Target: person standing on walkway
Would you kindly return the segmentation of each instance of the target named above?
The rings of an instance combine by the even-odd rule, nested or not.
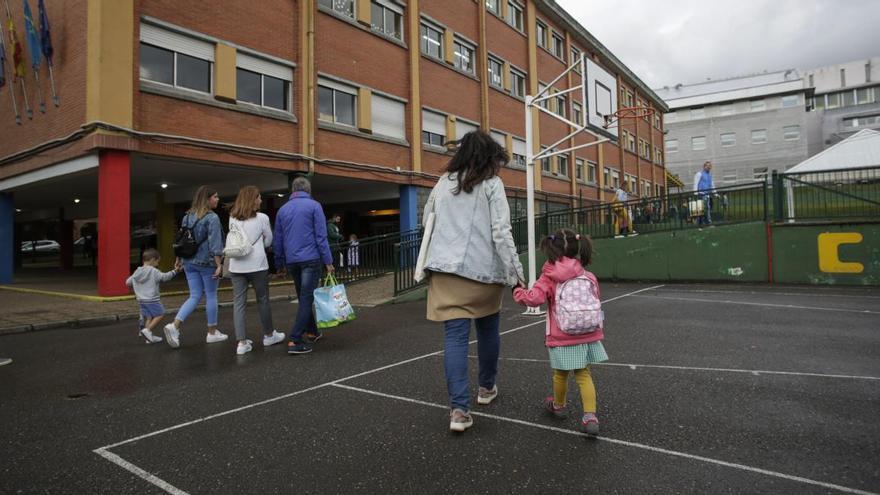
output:
[[[698,224],[703,225],[708,225],[712,223],[711,216],[712,196],[715,192],[715,187],[713,179],[711,175],[712,161],[706,161],[703,165],[702,169],[697,172],[694,177],[694,188],[695,194],[699,195],[703,202],[703,214],[698,217]]]
[[[206,343],[224,342],[229,336],[217,330],[218,307],[217,298],[217,291],[222,271],[223,236],[221,224],[218,215],[213,211],[219,203],[219,195],[215,190],[207,186],[200,186],[195,193],[190,209],[183,218],[181,223],[182,229],[190,229],[193,238],[197,244],[197,250],[193,256],[176,260],[183,265],[190,293],[189,297],[180,308],[173,322],[164,327],[166,342],[173,348],[179,347],[179,331],[182,324],[196,308],[204,295],[206,302],[207,328]]]
[[[328,242],[327,223],[321,205],[311,198],[311,184],[305,177],[297,177],[292,184],[292,192],[289,200],[280,209],[277,213],[273,245],[276,265],[279,274],[289,273],[293,279],[298,299],[298,311],[289,336],[288,354],[304,354],[312,351],[311,343],[317,342],[323,336],[318,329],[313,311],[314,293],[323,274],[322,266],[329,272],[334,272],[333,259]]]
[[[431,238],[422,241],[429,243],[424,268],[429,275],[428,284],[427,319],[443,323],[445,331],[444,363],[450,407],[450,430],[460,432],[472,426],[468,371],[468,343],[472,320],[475,324],[478,340],[479,385],[477,402],[486,406],[499,395],[496,381],[498,358],[500,349],[499,318],[504,287],[517,285],[523,278],[522,268],[511,232],[510,212],[503,183],[497,172],[509,161],[508,153],[487,134],[481,131],[471,131],[455,144],[458,149],[430,194],[424,210],[424,223],[434,212],[434,226]]]
[[[241,188],[230,211],[229,231],[237,230],[243,233],[244,237],[250,245],[250,251],[245,256],[229,258],[229,274],[233,287],[233,318],[236,337],[238,341],[236,355],[242,355],[252,351],[252,341],[246,338],[246,312],[248,289],[252,285],[256,295],[263,335],[262,343],[265,348],[285,340],[285,334],[274,330],[269,296],[269,267],[265,248],[272,245],[273,235],[269,218],[266,214],[259,212],[262,202],[260,191],[256,186],[246,186]]]
[[[344,237],[341,232],[339,225],[341,221],[341,217],[338,213],[334,213],[327,224],[327,235],[333,257],[333,263],[338,265],[341,269],[344,263],[342,255],[343,251],[341,245],[344,241]]]

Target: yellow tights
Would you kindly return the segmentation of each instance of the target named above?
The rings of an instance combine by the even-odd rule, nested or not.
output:
[[[578,370],[574,370],[575,380],[579,387],[582,400],[584,413],[596,413],[596,390],[591,375],[589,367]],[[565,405],[567,393],[569,370],[554,370],[553,381],[554,403],[557,407]]]

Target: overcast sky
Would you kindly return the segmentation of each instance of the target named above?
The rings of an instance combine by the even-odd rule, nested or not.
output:
[[[880,55],[880,0],[740,0],[736,2],[715,0],[556,0],[561,5],[649,86],[654,88],[681,83],[685,84],[746,74],[790,68],[808,69]]]

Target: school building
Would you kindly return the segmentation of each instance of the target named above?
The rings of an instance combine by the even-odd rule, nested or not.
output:
[[[525,214],[525,96],[540,91],[583,54],[617,78],[619,107],[643,106],[657,109],[653,117],[621,121],[617,139],[541,162],[535,169],[537,211],[611,200],[613,188],[624,184],[635,197],[663,194],[666,183],[663,149],[663,100],[553,0],[265,0],[258,2],[235,0],[67,0],[47,3],[55,49],[54,74],[61,106],[52,105],[45,66],[38,85],[30,69],[23,80],[34,118],[26,117],[21,84],[9,80],[0,94],[0,283],[12,283],[16,272],[31,262],[27,241],[54,240],[44,248],[58,251],[53,263],[65,271],[83,263],[82,250],[95,262],[98,295],[127,294],[123,282],[142,247],[158,246],[167,264],[172,259],[171,239],[196,187],[205,183],[218,189],[224,202],[231,201],[240,186],[253,183],[261,188],[270,217],[286,198],[291,179],[301,173],[311,177],[314,197],[330,212],[343,214],[343,232],[362,236],[415,229],[427,194],[450,158],[445,143],[481,127],[511,152],[512,162],[502,171],[514,216]],[[564,138],[573,129],[543,113],[534,121],[534,153]],[[546,105],[553,112],[581,122],[584,110],[580,91],[555,96]],[[578,74],[570,74],[556,82],[550,91],[561,92],[577,83]],[[20,4],[10,3],[18,33],[25,31]],[[10,92],[14,92],[23,123],[15,124]],[[593,137],[582,135],[569,139],[571,145],[592,141]],[[47,103],[44,114],[37,109],[38,92]]]

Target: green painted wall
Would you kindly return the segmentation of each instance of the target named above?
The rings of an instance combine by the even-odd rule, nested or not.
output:
[[[880,285],[880,223],[863,223],[859,224],[796,225],[778,225],[773,228],[774,280],[778,282],[793,283],[854,285]],[[859,244],[844,244],[839,247],[838,254],[840,260],[847,262],[858,262],[864,266],[862,273],[823,273],[819,268],[818,236],[823,233],[847,233],[849,232],[860,233],[863,238]]]

